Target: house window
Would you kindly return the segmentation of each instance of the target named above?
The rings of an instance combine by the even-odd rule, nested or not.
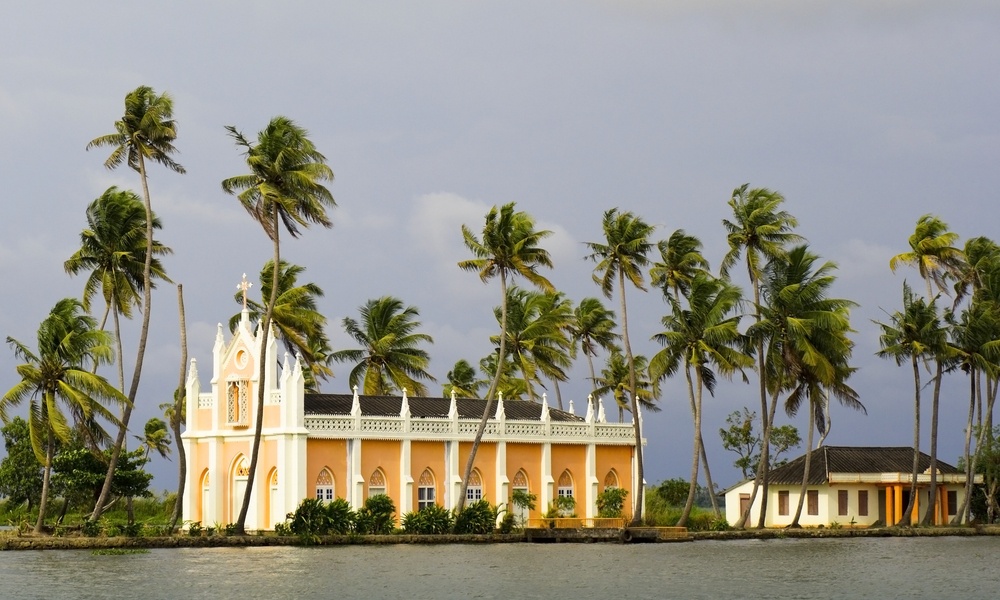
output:
[[[947,491],[947,510],[949,516],[953,516],[957,514],[957,508],[958,504],[957,495],[957,491]]]
[[[619,482],[617,474],[614,469],[609,471],[604,479],[604,485],[605,489],[614,488],[619,488]]]
[[[849,495],[848,490],[838,490],[838,516],[844,516],[848,515],[849,511]]]
[[[246,426],[249,422],[249,380],[238,380],[236,381],[230,381],[227,385],[227,424],[234,426]]]
[[[858,490],[858,516],[868,516],[869,512],[868,490]]]
[[[788,490],[778,491],[778,512],[779,516],[789,516],[789,494]]]
[[[436,493],[435,482],[433,474],[429,468],[423,471],[418,482],[418,511],[436,505]]]
[[[520,492],[525,495],[529,494],[529,486],[527,477],[523,469],[516,473],[512,481],[512,492]],[[529,510],[527,506],[522,506],[514,504],[513,507],[514,514],[520,524],[524,524],[528,518]]]
[[[368,498],[382,494],[387,494],[387,488],[385,476],[381,469],[376,469],[372,474],[369,480]]]
[[[807,514],[813,516],[819,516],[819,495],[818,490],[807,490]]]
[[[335,485],[333,475],[327,468],[323,468],[318,475],[316,482],[316,498],[323,502],[327,502],[332,501],[335,497]]]
[[[470,475],[466,493],[466,501],[478,501],[483,499],[483,488],[482,479],[478,469],[474,469]]]
[[[572,476],[569,470],[565,470],[560,477],[558,484],[557,495],[560,497],[574,497],[573,488],[573,481]]]

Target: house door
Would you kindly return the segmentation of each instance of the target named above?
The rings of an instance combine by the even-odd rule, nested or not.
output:
[[[739,501],[739,508],[741,516],[746,513],[749,507],[750,503],[750,494],[740,494]]]
[[[231,505],[230,522],[235,522],[238,520],[247,486],[247,477],[236,477],[234,480],[232,500]]]

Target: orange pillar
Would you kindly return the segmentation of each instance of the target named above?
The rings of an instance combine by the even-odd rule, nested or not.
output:
[[[894,502],[893,499],[893,487],[887,486],[885,489],[885,510],[886,526],[890,526],[894,524],[893,513]]]
[[[919,521],[920,507],[920,494],[919,487],[916,491],[916,493],[913,504],[913,510],[910,516],[910,520],[911,524],[915,524]]]
[[[939,495],[939,511],[940,519],[938,524],[945,525],[948,523],[947,504],[947,490],[944,486],[938,487]]]
[[[897,521],[901,521],[904,517],[902,512],[904,508],[902,504],[902,485],[895,485],[894,488],[894,500],[895,504],[894,511],[895,518],[894,523]]]

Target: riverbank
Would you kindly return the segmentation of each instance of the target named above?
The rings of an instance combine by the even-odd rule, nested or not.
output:
[[[531,541],[531,536],[523,532],[512,534],[469,535],[370,535],[326,536],[305,542],[297,536],[258,535],[238,536],[215,535],[211,536],[110,537],[54,536],[23,534],[0,535],[0,551],[86,549],[93,550],[119,548],[130,549],[248,547],[272,546],[327,545],[445,544],[480,544],[521,543]],[[688,532],[690,541],[720,540],[831,538],[937,537],[954,536],[1000,536],[1000,526],[969,526],[959,527],[792,529],[739,530]],[[622,536],[587,536],[585,531],[575,530],[573,537],[566,536],[559,541],[592,542],[624,541]],[[677,540],[649,539],[643,541],[661,542]]]

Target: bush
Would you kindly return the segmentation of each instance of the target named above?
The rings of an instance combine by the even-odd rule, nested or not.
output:
[[[418,511],[408,513],[403,516],[402,525],[405,532],[416,534],[441,534],[450,532],[455,523],[452,513],[446,509],[435,504]]]
[[[502,534],[508,534],[513,532],[516,527],[518,527],[517,519],[513,513],[506,513],[500,522],[499,531]]]
[[[317,536],[348,533],[353,528],[355,517],[346,500],[338,498],[327,504],[315,498],[306,498],[293,513],[288,515],[290,522],[287,526],[289,532],[296,535]],[[275,526],[276,533],[279,527]]]
[[[355,523],[355,531],[360,534],[388,534],[392,532],[395,524],[395,505],[391,498],[384,494],[378,494],[367,499],[364,506],[357,513]]]
[[[612,487],[606,489],[598,495],[596,503],[598,510],[598,517],[605,518],[615,518],[622,517],[625,500],[629,491],[621,488]]]
[[[83,536],[88,537],[94,537],[98,536],[101,532],[101,528],[100,524],[92,520],[88,519],[81,522],[81,532]]]
[[[467,505],[461,512],[456,514],[455,519],[454,531],[458,534],[483,534],[492,533],[496,527],[498,512],[497,508],[493,507],[487,500],[483,499]]]
[[[188,532],[189,536],[196,537],[201,536],[203,530],[202,525],[200,521],[194,521],[189,524],[188,528]]]

